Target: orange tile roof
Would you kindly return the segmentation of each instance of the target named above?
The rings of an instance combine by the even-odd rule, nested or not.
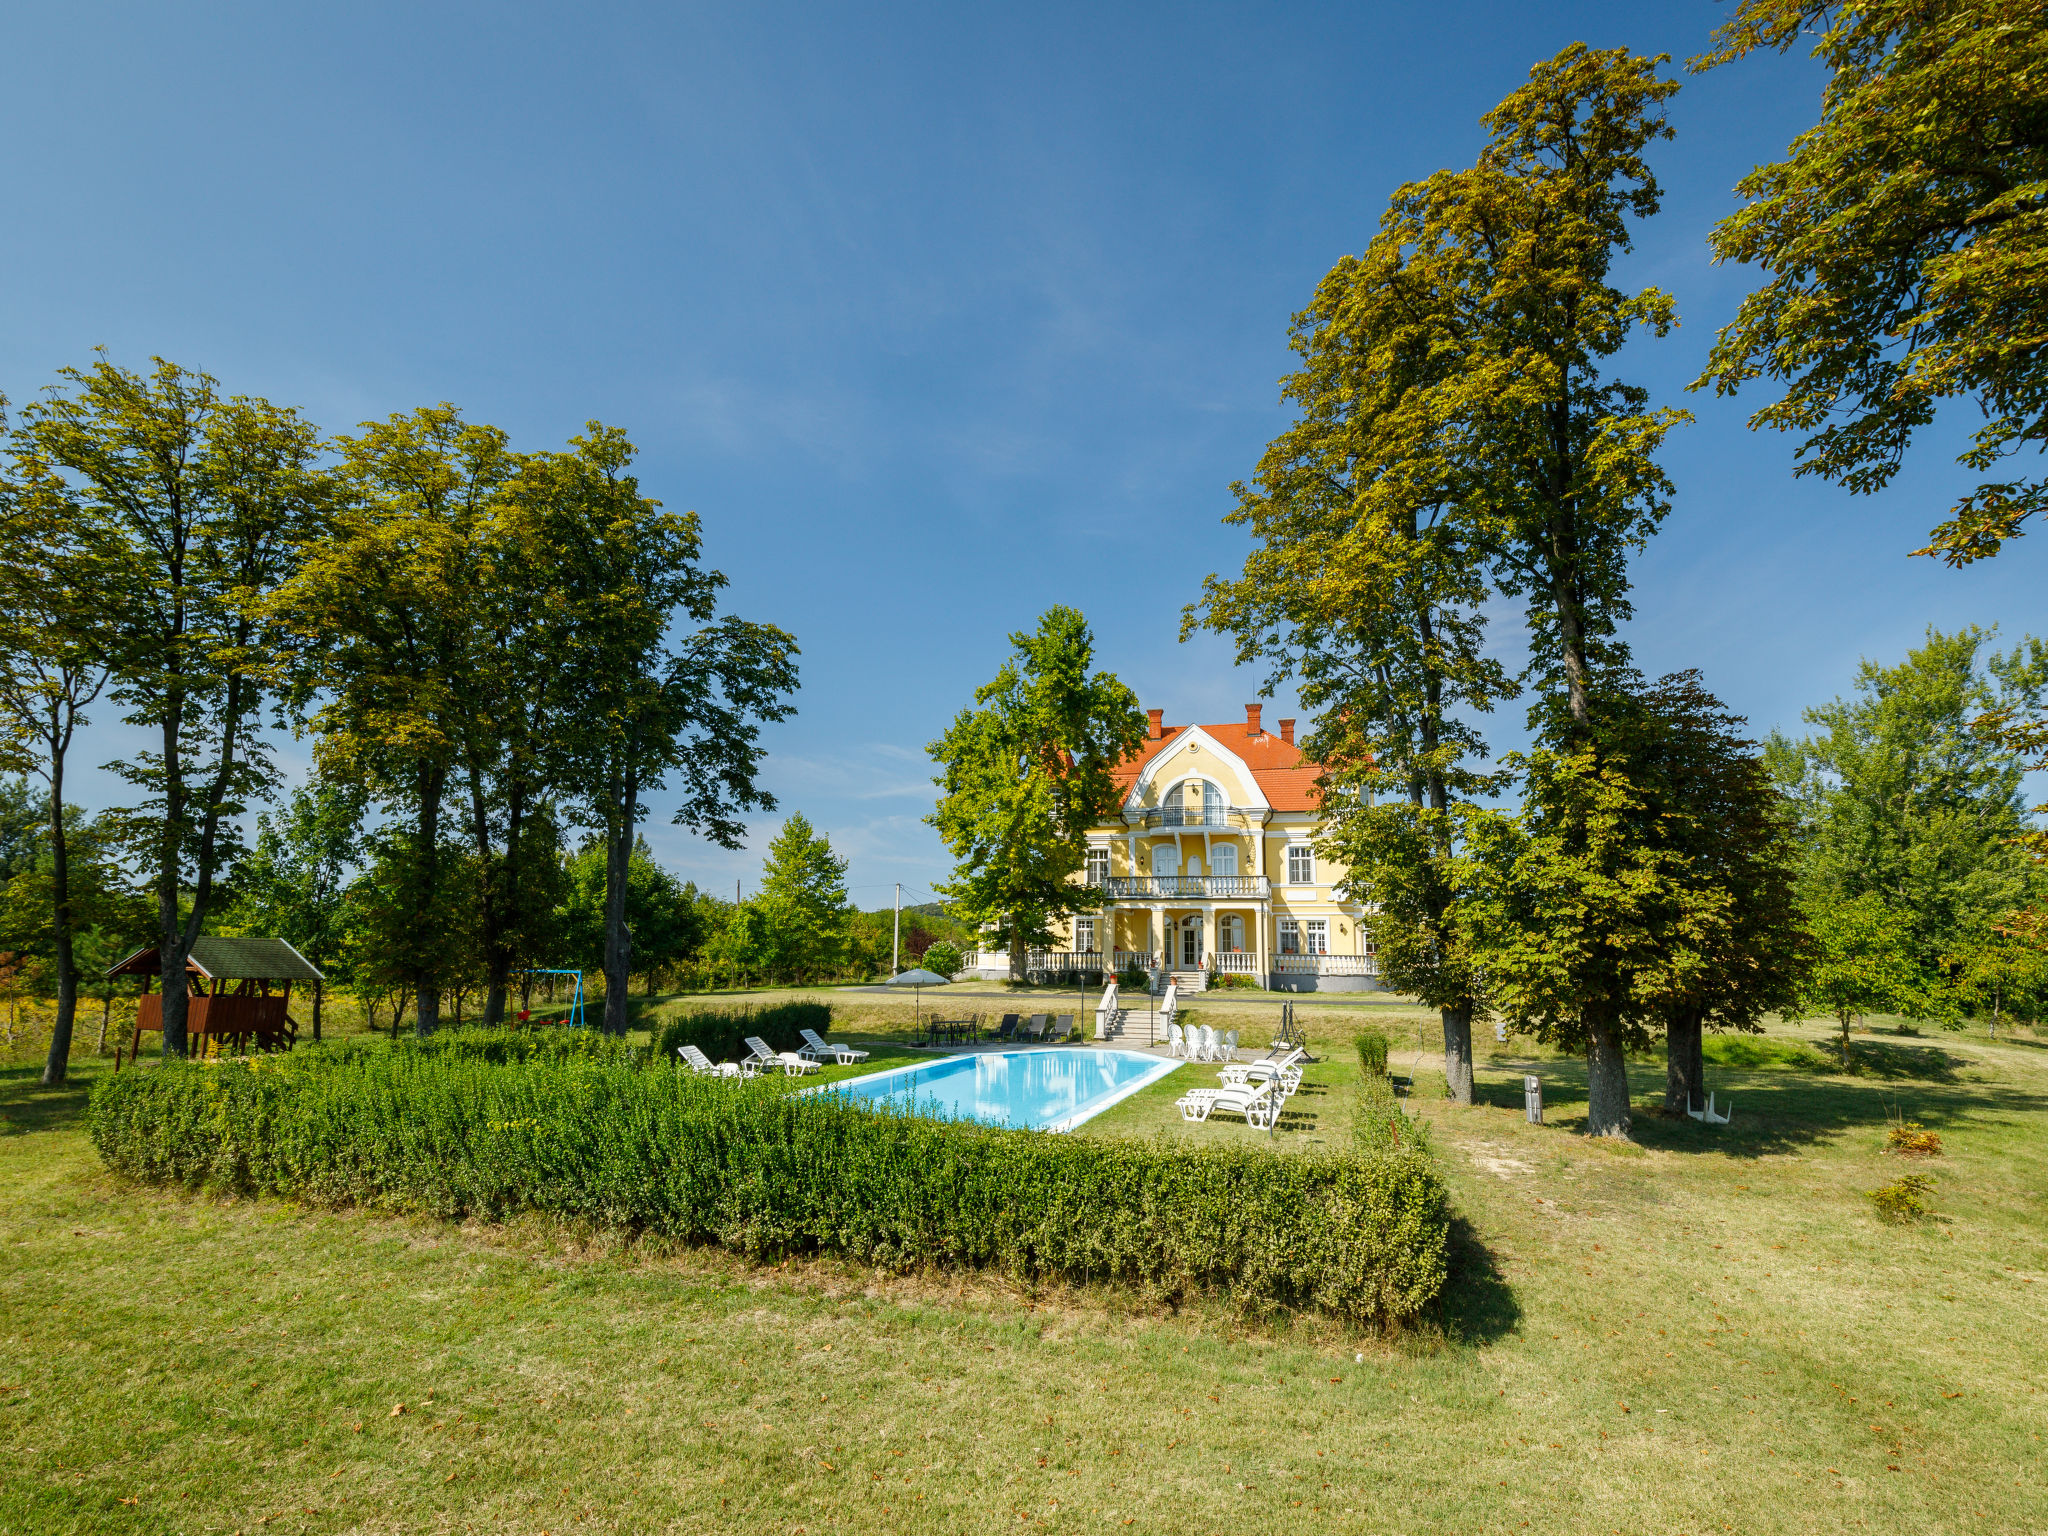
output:
[[[1261,730],[1254,732],[1244,720],[1230,723],[1189,726],[1163,726],[1161,737],[1144,741],[1138,754],[1113,770],[1117,783],[1127,792],[1151,760],[1174,743],[1189,729],[1199,729],[1245,762],[1275,812],[1313,812],[1320,808],[1314,782],[1323,774],[1323,766],[1306,760],[1298,747],[1282,740],[1279,735]]]

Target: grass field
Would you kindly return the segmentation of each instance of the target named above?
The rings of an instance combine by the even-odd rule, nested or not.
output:
[[[1428,1067],[1426,1016],[1378,1009],[1444,1159],[1460,1213],[1456,1279],[1433,1325],[1395,1338],[1349,1338],[1322,1321],[1249,1327],[1206,1305],[1168,1315],[1135,1294],[1037,1293],[947,1275],[895,1282],[831,1263],[753,1269],[714,1252],[665,1253],[543,1223],[484,1229],[178,1196],[121,1186],[100,1171],[80,1129],[86,1082],[45,1093],[26,1063],[0,1077],[0,1532],[950,1532],[1021,1528],[1172,1532],[2026,1531],[2048,1529],[2048,1046],[2023,1038],[1859,1036],[1859,1075],[1831,1071],[1821,1026],[1781,1027],[1708,1075],[1737,1116],[1723,1131],[1637,1113],[1638,1146],[1593,1145],[1578,1136],[1583,1070],[1505,1046],[1481,1063],[1482,1108],[1450,1109]],[[1271,1145],[1284,1150],[1347,1139],[1357,1071],[1347,1042],[1365,1015],[1304,1005],[1321,1056]],[[1887,1228],[1863,1196],[1905,1166],[1883,1150],[1888,1112],[1940,1132],[1935,1221]],[[1086,1126],[1096,1136],[1250,1137],[1241,1124],[1182,1129],[1166,1102],[1203,1070],[1193,1066]],[[861,996],[834,1034],[902,1035],[910,1007]],[[1544,1076],[1551,1124],[1522,1122],[1522,1070]],[[1662,1068],[1636,1067],[1639,1107],[1655,1101]],[[1228,1028],[1229,1002],[1201,1000],[1202,1020]]]

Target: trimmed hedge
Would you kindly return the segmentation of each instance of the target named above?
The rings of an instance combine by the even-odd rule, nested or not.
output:
[[[828,1003],[792,1002],[761,1009],[707,1010],[683,1014],[670,1020],[656,1036],[655,1058],[674,1066],[680,1046],[694,1043],[714,1062],[734,1061],[751,1054],[743,1042],[747,1036],[760,1036],[774,1051],[799,1051],[806,1043],[799,1032],[806,1027],[823,1036],[829,1032],[832,1014]]]
[[[404,1050],[339,1057],[303,1055],[212,1064],[180,1063],[102,1078],[91,1099],[90,1135],[107,1166],[136,1180],[461,1218],[499,1219],[531,1210],[724,1246],[759,1260],[804,1253],[832,1254],[897,1272],[932,1267],[989,1268],[1019,1279],[1127,1281],[1170,1295],[1195,1290],[1226,1292],[1246,1308],[1314,1306],[1360,1324],[1412,1318],[1434,1300],[1445,1278],[1448,1208],[1444,1182],[1425,1148],[1378,1146],[1351,1155],[1285,1154],[1239,1146],[1185,1147],[997,1129],[874,1111],[828,1095],[798,1096],[785,1081],[731,1082],[609,1064],[498,1063]]]

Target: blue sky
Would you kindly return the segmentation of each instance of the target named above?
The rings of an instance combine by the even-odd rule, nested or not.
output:
[[[733,611],[792,629],[805,650],[800,715],[769,732],[768,784],[851,856],[855,899],[882,906],[900,879],[915,899],[945,875],[923,748],[1001,662],[1006,635],[1058,601],[1089,615],[1103,662],[1173,721],[1233,719],[1258,688],[1216,639],[1177,644],[1178,613],[1207,573],[1242,561],[1227,490],[1287,421],[1276,400],[1288,318],[1337,258],[1364,245],[1395,186],[1477,153],[1480,115],[1568,41],[1691,55],[1724,10],[1711,3],[1400,6],[121,6],[16,7],[0,55],[0,124],[10,195],[0,238],[0,388],[18,402],[102,343],[128,365],[157,353],[304,410],[330,428],[445,398],[539,448],[599,417],[632,433],[649,493],[700,512]],[[1680,494],[1666,529],[1638,563],[1633,645],[1647,672],[1692,666],[1760,732],[1847,688],[1859,656],[1896,660],[1929,624],[2043,628],[2038,539],[1965,573],[1905,557],[1959,486],[1950,426],[1880,498],[1790,479],[1790,443],[1745,430],[1750,402],[1680,395],[1752,275],[1709,265],[1703,239],[1739,176],[1814,121],[1820,76],[1807,60],[1765,59],[1687,82],[1655,160],[1668,196],[1622,276],[1675,294],[1684,328],[1624,356],[1627,374],[1699,414],[1665,455]],[[715,889],[755,880],[767,832],[733,855],[671,827],[659,796],[647,832],[666,862]],[[96,763],[127,749],[125,732],[102,726],[84,751]],[[87,775],[79,799],[110,804],[117,786]]]

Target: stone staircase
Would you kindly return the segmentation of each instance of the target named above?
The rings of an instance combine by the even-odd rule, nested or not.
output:
[[[1206,971],[1199,970],[1175,970],[1169,973],[1179,995],[1183,997],[1206,991]]]

